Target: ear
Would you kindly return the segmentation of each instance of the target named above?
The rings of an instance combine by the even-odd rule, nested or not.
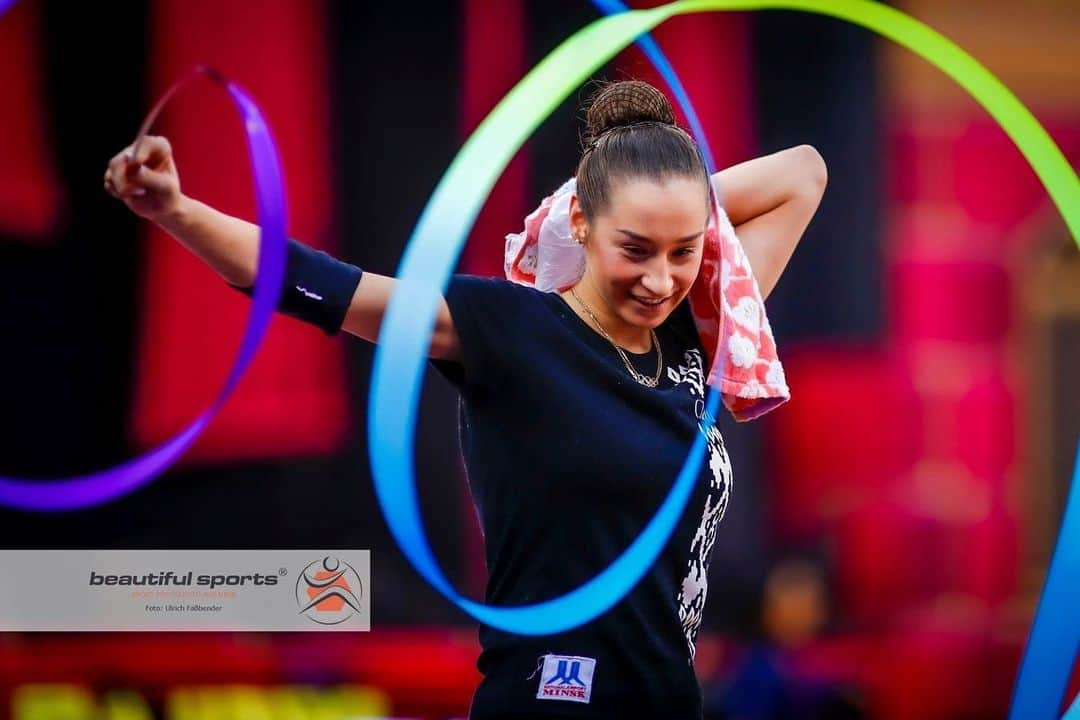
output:
[[[576,194],[571,195],[569,210],[569,218],[571,234],[579,242],[583,244],[585,240],[588,236],[589,228],[587,219]]]

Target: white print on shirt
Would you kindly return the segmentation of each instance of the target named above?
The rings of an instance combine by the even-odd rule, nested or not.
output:
[[[695,657],[697,633],[701,622],[708,586],[707,574],[711,553],[719,524],[725,512],[733,483],[732,467],[719,429],[713,426],[706,435],[707,445],[706,461],[710,470],[709,485],[701,521],[692,539],[686,575],[682,582],[677,601],[681,625],[689,647],[691,663]],[[705,379],[701,355],[697,348],[685,351],[684,365],[668,369],[668,377],[677,384],[686,384],[694,399],[699,431],[704,432],[705,399]]]

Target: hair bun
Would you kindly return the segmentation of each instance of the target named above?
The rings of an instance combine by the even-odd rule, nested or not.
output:
[[[600,135],[612,129],[643,122],[654,122],[675,125],[674,111],[667,97],[658,89],[646,82],[637,80],[630,80],[610,83],[600,88],[590,99],[586,116],[587,124],[586,135],[584,139],[586,145],[593,143]]]

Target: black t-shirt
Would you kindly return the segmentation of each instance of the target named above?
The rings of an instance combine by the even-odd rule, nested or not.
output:
[[[610,343],[584,322],[559,295],[496,279],[454,275],[445,295],[460,342],[461,362],[433,361],[433,365],[460,390],[461,441],[469,485],[482,520],[489,577],[484,601],[495,606],[532,604],[562,595],[596,576],[624,551],[647,524],[671,488],[702,420],[706,387],[702,350],[684,301],[657,330],[665,365],[658,388],[637,384]],[[693,668],[694,645],[706,595],[706,573],[718,525],[727,505],[732,483],[730,462],[719,431],[713,427],[698,482],[669,543],[639,584],[609,611],[581,627],[552,636],[522,636],[481,625],[478,667],[484,677],[471,702],[470,719],[543,717],[655,717],[676,720],[701,718],[701,693]],[[627,354],[638,371],[650,377],[657,372],[657,353]]]

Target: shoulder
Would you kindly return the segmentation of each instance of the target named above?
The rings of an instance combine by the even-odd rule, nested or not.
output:
[[[542,291],[500,278],[465,275],[453,275],[444,292],[444,297],[461,342],[481,346],[498,340],[535,331],[550,313],[545,309],[550,300]]]
[[[453,312],[456,307],[483,312],[487,314],[498,314],[521,309],[529,305],[543,301],[545,293],[534,288],[500,278],[460,274],[452,275],[444,295]]]
[[[458,388],[467,390],[475,400],[481,390],[497,387],[514,373],[514,369],[521,364],[521,354],[535,348],[537,329],[543,326],[544,313],[540,311],[546,299],[543,292],[500,278],[458,274],[452,276],[443,294],[452,318],[461,358],[460,362],[432,361],[435,368]]]
[[[525,289],[524,287],[503,278],[465,274],[453,274],[449,280],[448,291],[452,289],[465,293],[506,293],[515,292],[517,288]]]
[[[495,292],[529,294],[543,294],[543,292],[533,287],[503,278],[494,276],[483,276],[467,274],[453,274],[450,279],[450,284],[464,288],[477,288],[487,292]]]

